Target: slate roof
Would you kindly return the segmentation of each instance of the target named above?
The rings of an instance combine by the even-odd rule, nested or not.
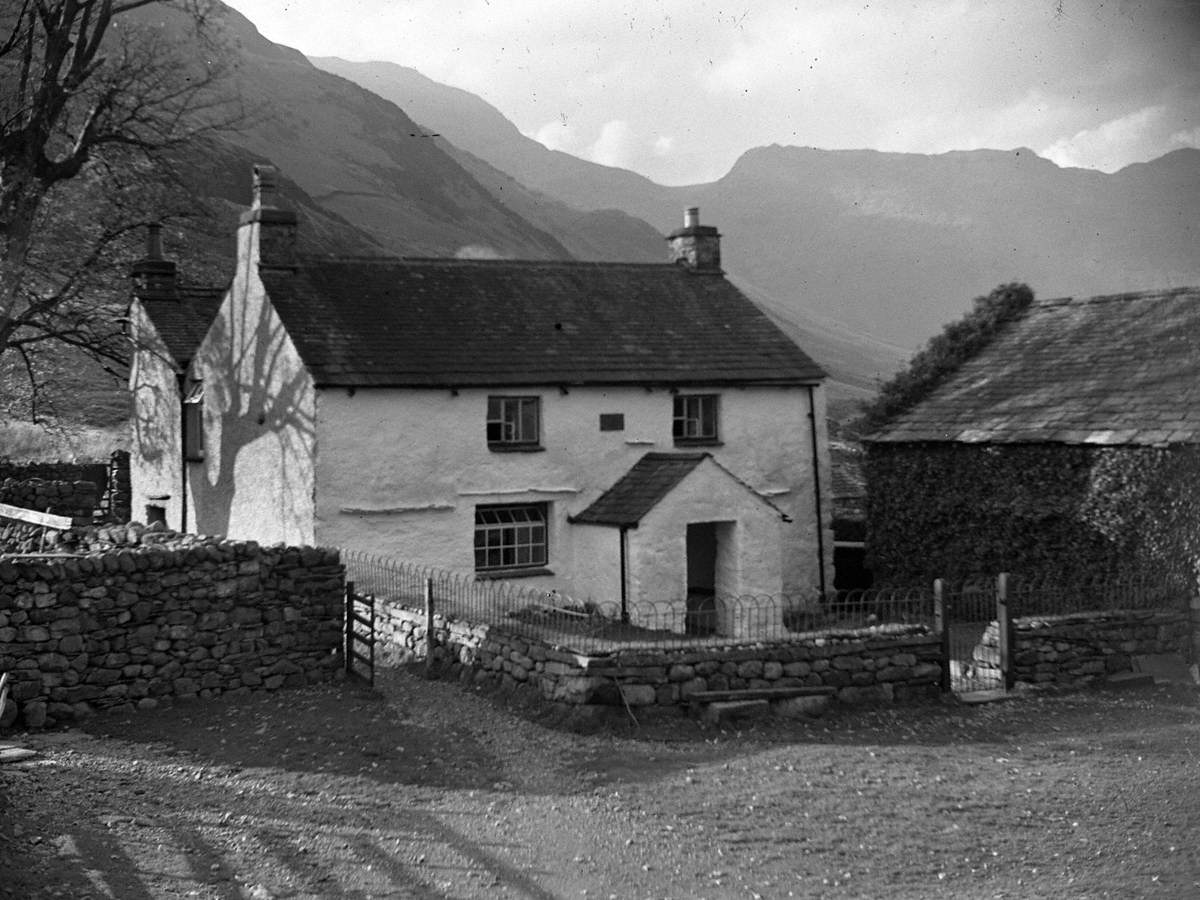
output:
[[[440,387],[539,384],[806,384],[822,379],[825,373],[722,275],[696,273],[674,264],[352,258],[305,260],[293,274],[262,271],[271,300],[317,385]]]
[[[182,285],[177,288],[175,298],[142,298],[141,303],[147,315],[176,363],[182,368],[186,368],[217,313],[226,291],[226,287],[215,286]]]
[[[831,470],[831,492],[835,519],[860,520],[865,517],[866,483],[862,465],[862,450],[861,446],[840,442],[830,442]]]
[[[569,518],[573,524],[592,524],[622,527],[636,527],[643,517],[706,459],[712,459],[712,454],[705,452],[651,452],[644,455],[632,468],[582,512]],[[767,498],[759,494],[714,460],[715,464],[756,497],[782,514]]]
[[[873,442],[949,441],[971,443],[1052,442],[1109,445],[1200,444],[1200,288],[1181,288],[1078,299],[1070,298],[1035,302],[974,358],[919,405],[868,439]]]

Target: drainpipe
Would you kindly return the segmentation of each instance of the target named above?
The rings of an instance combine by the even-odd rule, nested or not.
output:
[[[810,433],[813,470],[813,480],[817,534],[819,579],[820,591],[823,600],[827,590],[824,550],[822,498],[819,471],[818,438],[817,422],[815,412],[815,397],[814,386],[808,385]]]
[[[627,526],[621,525],[619,531],[620,582],[621,616],[621,620],[624,624],[629,622],[627,587]]]
[[[178,375],[178,394],[180,401],[180,416],[179,427],[180,443],[179,447],[181,470],[181,519],[180,534],[187,534],[188,504],[188,467],[186,443],[186,424],[187,414],[185,401],[186,375]]]

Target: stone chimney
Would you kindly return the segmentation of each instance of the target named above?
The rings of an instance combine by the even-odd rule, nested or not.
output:
[[[283,206],[278,195],[278,173],[273,165],[255,165],[253,171],[253,196],[251,208],[241,215],[239,231],[239,258],[244,253],[262,268],[293,270],[296,265],[296,239],[297,217],[294,211]]]
[[[177,268],[175,263],[163,257],[161,225],[156,222],[147,227],[147,244],[146,257],[135,263],[131,268],[134,294],[140,299],[177,299]]]
[[[685,210],[684,227],[673,232],[667,237],[670,247],[671,261],[688,267],[697,272],[721,273],[720,244],[720,235],[714,226],[699,225],[699,207],[690,207]]]

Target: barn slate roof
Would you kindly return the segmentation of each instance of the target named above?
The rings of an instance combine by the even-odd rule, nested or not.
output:
[[[646,454],[623,476],[584,510],[570,518],[571,524],[591,524],[621,527],[637,527],[638,523],[681,482],[707,459],[712,459],[716,466],[744,487],[755,497],[782,514],[770,501],[724,468],[707,452],[651,452]]]
[[[701,274],[673,264],[370,258],[304,259],[295,271],[261,270],[270,299],[315,381],[320,386],[450,387],[551,384],[810,384],[824,378],[825,372],[721,274]]]
[[[182,368],[186,368],[217,314],[227,289],[223,286],[193,285],[180,285],[176,288],[174,297],[141,298],[141,304],[174,361]]]
[[[1200,287],[1037,301],[921,403],[869,438],[869,442],[1053,443],[1158,446],[1200,443]]]

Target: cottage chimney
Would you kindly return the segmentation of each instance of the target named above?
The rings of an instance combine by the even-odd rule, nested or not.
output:
[[[146,256],[131,267],[134,294],[140,299],[177,299],[177,268],[175,263],[164,258],[160,223],[151,223],[147,229],[147,243]]]
[[[239,241],[239,258],[244,254],[261,268],[289,270],[296,267],[296,237],[297,217],[294,211],[285,207],[278,195],[278,173],[273,165],[255,165],[253,171],[253,192],[251,208],[240,216]]]
[[[667,237],[670,247],[671,261],[686,266],[694,271],[721,274],[720,243],[720,235],[715,227],[700,224],[698,207],[690,207],[685,210],[684,227],[675,231]]]

